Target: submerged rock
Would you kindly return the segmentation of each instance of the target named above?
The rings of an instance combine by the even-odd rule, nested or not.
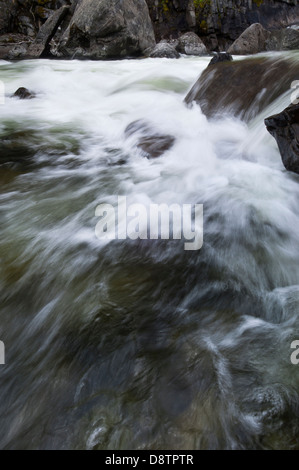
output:
[[[23,100],[26,99],[30,99],[35,98],[36,95],[32,92],[30,92],[27,88],[23,87],[21,87],[14,93],[13,97],[16,97]]]
[[[246,29],[241,35],[232,45],[228,50],[228,54],[239,55],[255,54],[266,50],[266,44],[268,37],[269,39],[270,34],[261,24],[255,23]]]
[[[223,62],[229,62],[233,60],[233,58],[229,53],[225,52],[221,52],[214,55],[214,56],[211,60],[208,66],[209,67],[218,63]]]
[[[4,133],[5,134],[0,136],[0,168],[5,167],[9,167],[26,168],[32,164],[34,156],[36,152],[32,144],[32,140],[34,137],[34,133],[27,130],[21,131],[12,130],[8,131]]]
[[[142,120],[132,122],[125,130],[126,137],[136,136],[137,138],[136,145],[143,153],[146,158],[150,159],[157,158],[161,156],[174,145],[175,139],[173,136],[160,134],[153,129],[148,123]]]
[[[299,104],[288,106],[285,110],[278,114],[271,116],[265,120],[265,124],[270,134],[276,139],[283,163],[286,169],[299,174]]]
[[[79,0],[73,15],[67,28],[63,34],[58,46],[58,53],[65,57],[70,57],[92,59],[121,58],[126,56],[143,54],[146,49],[154,47],[156,43],[152,24],[150,18],[147,3],[143,0],[122,0],[122,3],[118,0]]]
[[[175,47],[168,43],[163,41],[162,41],[158,44],[157,44],[153,50],[149,51],[148,56],[152,58],[164,58],[177,59],[181,56],[180,55],[176,49],[175,48]]]
[[[253,57],[238,61],[229,61],[217,63],[206,68],[198,80],[185,98],[185,101],[189,106],[193,101],[200,105],[203,112],[208,118],[215,117],[225,114],[236,116],[246,121],[249,121],[290,88],[290,84],[299,78],[299,64],[289,59],[280,57],[276,58]]]
[[[179,38],[178,43],[177,49],[181,54],[200,56],[205,55],[208,53],[207,49],[205,45],[199,37],[198,35],[193,32],[188,32],[183,35]]]

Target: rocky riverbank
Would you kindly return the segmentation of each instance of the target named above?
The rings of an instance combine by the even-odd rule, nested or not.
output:
[[[235,2],[228,1],[200,0],[124,0],[121,5],[115,0],[17,0],[0,0],[0,59],[11,60],[44,57],[88,59],[106,59],[152,55],[154,57],[176,57],[179,53],[201,55],[211,51],[228,50],[234,54],[248,54],[268,50],[287,50],[299,48],[299,33],[298,29],[299,7],[297,0],[283,1],[265,1],[239,0]],[[154,50],[157,42],[159,47]]]

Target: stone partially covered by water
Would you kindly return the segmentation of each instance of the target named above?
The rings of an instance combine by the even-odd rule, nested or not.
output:
[[[211,66],[221,62],[229,62],[233,60],[233,58],[231,54],[224,52],[220,53],[216,53],[209,63],[208,67],[209,66]]]
[[[201,75],[186,97],[185,102],[189,105],[193,102],[199,104],[204,114],[209,118],[226,114],[236,116],[243,120],[248,121],[256,116],[276,99],[285,92],[290,89],[291,83],[297,79],[299,75],[299,63],[283,57],[272,58],[267,57],[254,57],[239,61],[226,61],[209,66]]]
[[[35,97],[36,95],[32,92],[28,90],[28,89],[24,87],[19,87],[13,95],[13,97],[16,97],[20,99],[31,99]]]
[[[173,136],[166,135],[162,135],[156,131],[145,121],[140,120],[132,123],[125,129],[125,134],[127,137],[136,136],[137,140],[136,146],[142,151],[143,155],[150,159],[159,157],[162,155],[174,145],[175,139]]]

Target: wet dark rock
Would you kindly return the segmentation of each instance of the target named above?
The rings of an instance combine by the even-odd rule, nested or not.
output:
[[[299,174],[299,104],[295,105],[291,105],[280,113],[269,117],[265,120],[265,124],[270,134],[276,139],[283,163],[286,169]]]
[[[35,98],[36,95],[28,90],[27,88],[21,87],[14,93],[13,97],[16,97],[23,100],[26,99],[31,99]]]
[[[205,55],[208,53],[206,47],[198,35],[193,32],[188,32],[183,35],[179,38],[178,43],[177,49],[181,54],[200,56]]]
[[[119,58],[143,54],[146,49],[154,47],[156,43],[147,5],[145,0],[124,0],[120,2],[116,0],[79,0],[69,25],[62,36],[57,52],[66,57],[70,57],[94,59]]]
[[[175,142],[175,137],[168,135],[163,135],[158,132],[154,129],[146,122],[142,120],[132,122],[125,130],[126,137],[136,136],[136,144],[137,148],[141,150],[144,156],[149,159],[157,158],[161,156],[173,146]]]
[[[291,60],[281,57],[275,58],[253,57],[238,61],[234,61],[218,63],[205,69],[200,77],[186,97],[185,101],[189,106],[193,101],[200,105],[203,112],[208,118],[216,117],[225,114],[237,116],[247,122],[258,114],[277,98],[290,89],[290,84],[299,78],[299,64]]]
[[[232,45],[228,50],[228,54],[239,55],[255,54],[266,50],[266,43],[270,35],[269,31],[267,31],[260,23],[255,23],[246,29],[241,35]]]
[[[218,63],[223,62],[229,62],[233,60],[233,58],[229,53],[225,52],[221,52],[214,55],[214,56],[211,60],[208,66],[209,67]]]
[[[162,58],[177,59],[181,56],[180,55],[174,46],[164,41],[162,41],[156,45],[154,49],[147,51],[147,55],[152,58]]]

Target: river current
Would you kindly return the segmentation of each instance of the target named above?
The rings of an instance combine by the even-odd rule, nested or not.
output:
[[[208,121],[196,104],[189,109],[182,100],[211,59],[183,57],[179,60],[157,59],[92,62],[43,60],[14,63],[0,62],[0,78],[5,85],[6,101],[0,105],[0,339],[5,345],[5,365],[0,365],[0,449],[299,449],[299,367],[291,363],[291,343],[299,338],[299,177],[284,170],[276,143],[264,127],[264,118],[285,108],[290,102],[291,89],[248,124],[230,116]],[[204,243],[200,251],[184,251],[183,240],[129,240],[101,241],[95,236],[96,208],[101,203],[115,204],[117,196],[126,196],[129,203],[156,204],[204,204]],[[125,133],[128,124],[144,119],[158,132],[175,137],[175,144],[160,158],[148,160]],[[35,99],[22,101],[10,96],[22,85],[37,93]]]

